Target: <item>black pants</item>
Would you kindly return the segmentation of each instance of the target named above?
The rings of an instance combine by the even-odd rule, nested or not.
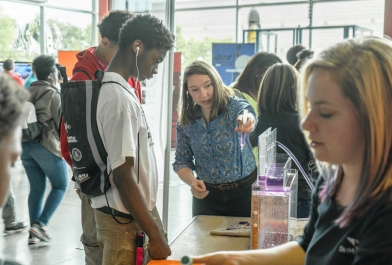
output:
[[[247,217],[251,217],[251,187],[253,183],[256,179],[256,176],[250,180],[243,184],[243,186],[238,188],[226,191],[221,191],[220,189],[212,187],[206,185],[207,189],[209,193],[204,199],[200,199],[193,197],[192,214],[193,216],[202,215],[228,216]]]

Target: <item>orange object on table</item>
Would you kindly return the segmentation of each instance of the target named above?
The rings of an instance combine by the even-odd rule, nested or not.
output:
[[[181,262],[178,260],[152,260],[147,264],[150,265],[181,265]],[[203,265],[200,263],[195,263],[192,265]]]

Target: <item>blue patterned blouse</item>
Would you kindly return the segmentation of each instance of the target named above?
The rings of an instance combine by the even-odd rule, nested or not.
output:
[[[189,168],[195,171],[198,178],[208,183],[226,183],[236,181],[244,178],[252,173],[256,166],[249,138],[246,134],[246,143],[242,152],[240,142],[240,133],[233,131],[238,124],[236,120],[238,116],[245,108],[257,119],[253,109],[246,100],[235,98],[230,98],[228,110],[209,122],[208,127],[202,118],[184,126],[177,123],[177,144],[173,168],[176,173],[182,168]]]

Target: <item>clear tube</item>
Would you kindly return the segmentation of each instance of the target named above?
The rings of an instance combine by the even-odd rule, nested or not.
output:
[[[299,162],[289,149],[281,143],[277,141],[275,141],[275,142],[268,146],[267,149],[268,150],[272,148],[276,145],[278,146],[286,152],[295,163],[305,179],[308,185],[312,191],[313,193],[314,189],[315,189],[313,184],[306,173],[302,167]]]
[[[247,121],[248,117],[248,112],[245,108],[243,111],[242,123],[242,127]],[[240,144],[241,148],[242,151],[245,144],[245,139],[246,135],[243,131],[241,134]]]

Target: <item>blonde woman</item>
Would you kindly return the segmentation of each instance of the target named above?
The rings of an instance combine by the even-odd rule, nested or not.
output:
[[[185,69],[182,91],[182,100],[179,105],[180,118],[177,127],[177,142],[175,158],[173,168],[180,178],[191,187],[191,191],[193,195],[193,206],[192,211],[193,215],[250,216],[251,208],[251,186],[256,178],[256,165],[248,135],[255,127],[255,114],[253,109],[245,99],[233,98],[234,94],[231,89],[223,85],[221,77],[213,66],[203,61],[195,61]],[[247,122],[242,124],[242,116],[244,109],[249,111]],[[241,151],[240,143],[241,133],[246,133],[245,143]]]
[[[322,162],[322,177],[318,180],[313,198],[310,220],[305,229],[303,237],[299,242],[290,242],[272,249],[238,252],[227,252],[212,254],[194,259],[194,263],[219,264],[316,264],[320,265],[329,264],[392,264],[392,230],[390,224],[392,217],[392,59],[392,42],[375,36],[345,41],[326,50],[306,66],[303,72],[303,87],[306,91],[306,98],[309,103],[306,107],[307,114],[302,123],[303,129],[309,132],[309,137],[315,157]]]

